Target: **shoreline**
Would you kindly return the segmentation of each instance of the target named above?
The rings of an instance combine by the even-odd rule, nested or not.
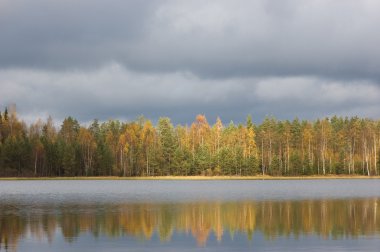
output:
[[[138,177],[129,177],[107,176],[100,176],[98,177],[94,176],[86,177],[82,176],[74,177],[0,177],[0,181],[30,180],[323,180],[346,179],[380,179],[380,176],[349,175],[322,175],[300,176],[279,176],[260,175],[256,176],[160,176]]]

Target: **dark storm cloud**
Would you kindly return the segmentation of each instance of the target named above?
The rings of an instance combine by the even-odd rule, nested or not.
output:
[[[113,62],[117,62],[129,68],[145,72],[160,72],[189,71],[200,76],[216,78],[252,76],[318,75],[336,78],[366,78],[379,79],[380,51],[376,49],[380,43],[380,32],[378,28],[380,23],[380,2],[368,0],[307,1],[299,0],[276,1],[272,0],[246,1],[241,0],[233,1],[181,1],[159,0],[155,1],[119,0],[102,1],[98,0],[66,1],[36,0],[2,0],[0,15],[0,66],[4,68],[15,67],[65,69],[98,67]]]
[[[116,0],[108,1],[86,0],[76,1],[72,0],[62,1],[49,0],[23,1],[10,1],[6,0],[1,2],[0,19],[0,29],[2,33],[2,39],[0,43],[0,50],[1,58],[0,63],[3,67],[62,68],[88,67],[101,65],[115,59],[115,55],[121,53],[120,46],[122,45],[126,47],[143,37],[144,30],[156,3],[152,0],[146,5],[137,0],[122,1]]]
[[[380,2],[376,0],[280,0],[233,1],[221,0],[202,1],[154,0],[147,1],[135,0],[64,0],[0,0],[0,107],[15,102],[22,117],[29,121],[50,115],[60,121],[69,114],[84,122],[97,118],[104,120],[111,118],[133,119],[142,114],[154,120],[161,116],[170,116],[175,123],[191,123],[197,113],[205,113],[211,123],[219,115],[226,124],[231,120],[241,123],[250,112],[257,122],[267,115],[285,119],[300,118],[313,119],[334,114],[345,116],[356,115],[380,118],[380,51],[377,46],[380,42]]]

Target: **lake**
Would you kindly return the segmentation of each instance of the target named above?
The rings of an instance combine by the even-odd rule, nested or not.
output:
[[[337,180],[226,180],[218,181],[116,180],[51,180],[29,181],[0,181],[0,251],[174,251],[356,251],[380,251],[380,180],[350,179]]]

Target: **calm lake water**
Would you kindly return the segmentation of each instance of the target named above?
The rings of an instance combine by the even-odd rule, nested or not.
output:
[[[109,181],[96,181],[61,180],[57,181],[0,181],[0,251],[199,251],[380,251],[380,180],[352,180],[230,181],[129,181],[125,180]]]

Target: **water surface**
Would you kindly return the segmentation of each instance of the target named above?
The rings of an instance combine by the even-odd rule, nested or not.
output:
[[[377,251],[380,246],[380,180],[347,180],[233,181],[129,181],[125,180],[107,181],[50,180],[48,181],[0,181],[0,251],[171,251],[319,251],[323,250],[338,251]]]

